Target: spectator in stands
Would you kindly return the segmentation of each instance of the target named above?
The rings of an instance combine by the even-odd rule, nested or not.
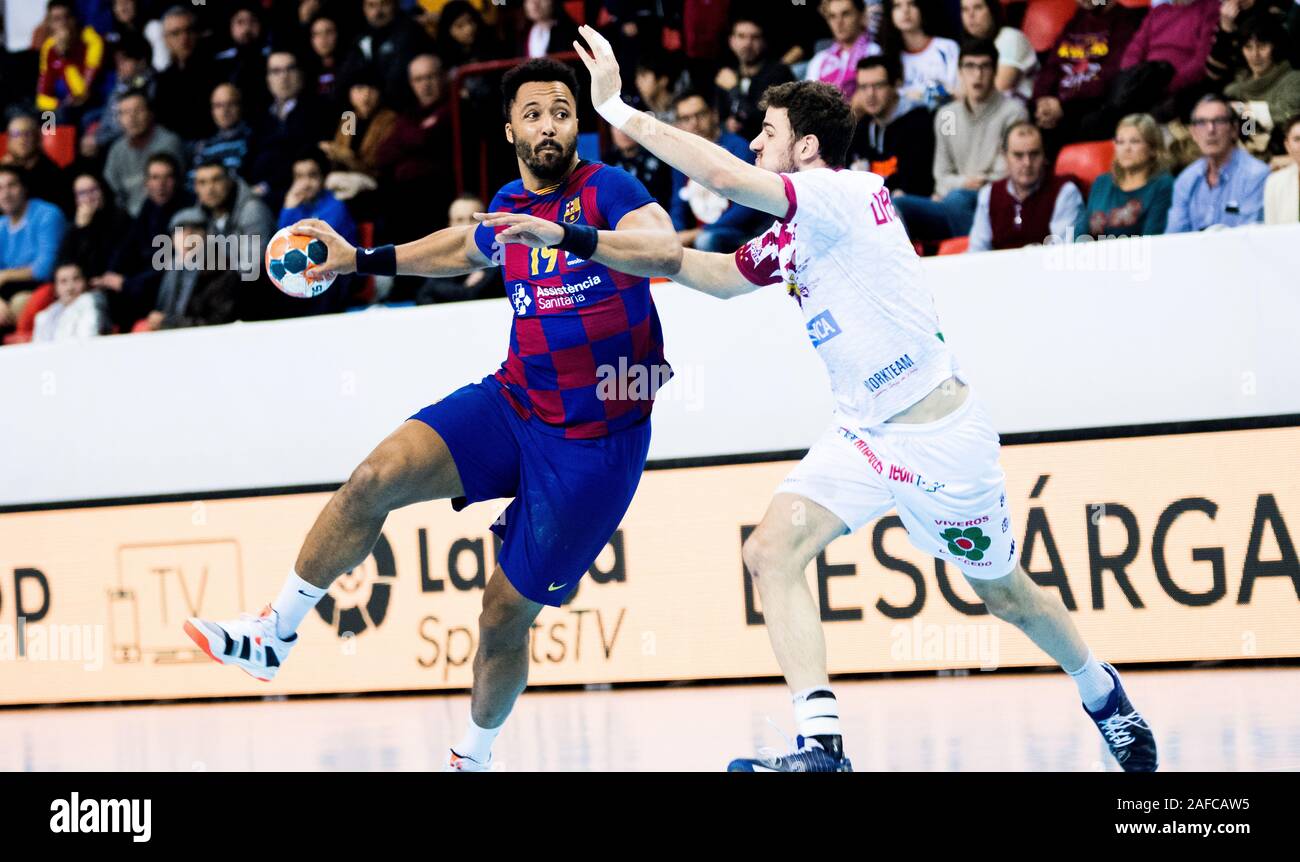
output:
[[[342,54],[338,24],[335,19],[325,14],[317,14],[311,21],[308,28],[310,50],[306,64],[308,68],[308,91],[314,93],[324,101],[333,101],[336,96],[336,77],[342,61]]]
[[[264,245],[276,231],[276,220],[270,209],[248,186],[241,178],[231,175],[222,161],[214,160],[198,165],[194,175],[195,196],[198,206],[208,218],[205,229],[208,234],[216,236],[252,237]],[[260,267],[260,256],[250,264]],[[249,265],[250,261],[241,261],[241,265]]]
[[[320,142],[320,148],[331,161],[331,171],[327,178],[327,186],[342,200],[351,201],[360,194],[377,189],[380,169],[378,158],[382,147],[396,127],[397,113],[382,104],[381,78],[369,68],[361,67],[355,74],[348,88],[349,110],[342,115],[333,140]]]
[[[72,224],[63,239],[58,256],[59,260],[77,262],[84,277],[92,278],[103,274],[107,269],[116,249],[130,230],[131,220],[107,195],[100,179],[92,174],[82,174],[76,177],[73,186],[76,204]]]
[[[1075,230],[1076,237],[1087,235],[1096,238],[1148,235],[1156,235],[1164,233],[1172,198],[1173,180],[1167,170],[1168,158],[1160,127],[1149,114],[1135,114],[1121,119],[1115,134],[1115,155],[1110,172],[1099,175],[1094,181]]]
[[[1230,103],[1223,96],[1208,94],[1200,99],[1193,110],[1190,124],[1192,135],[1202,156],[1180,174],[1175,182],[1167,229],[1168,233],[1199,231],[1214,227],[1230,227],[1262,221],[1264,184],[1269,174],[1269,167],[1248,154],[1239,144],[1240,120]]]
[[[924,102],[932,111],[955,96],[958,81],[959,45],[953,40],[933,35],[933,22],[938,19],[933,0],[886,0],[881,42],[884,52],[900,57],[904,76],[903,95],[915,101]]]
[[[558,0],[523,0],[523,21],[516,40],[514,55],[532,58],[572,51],[572,46],[578,35],[577,26]]]
[[[282,228],[307,218],[319,219],[327,222],[350,243],[357,244],[357,228],[345,204],[323,186],[329,166],[325,156],[318,149],[308,148],[301,153],[293,164],[293,182],[285,197],[284,206],[279,215],[278,227]]]
[[[1186,93],[1195,93],[1194,87],[1202,82],[1211,45],[1217,25],[1219,0],[1171,0],[1152,8],[1146,16],[1136,34],[1126,47],[1121,64],[1123,71],[1118,93],[1113,95],[1115,111],[1150,110],[1157,119],[1166,122],[1181,113],[1184,103],[1179,97]]]
[[[674,123],[676,119],[674,108],[674,82],[676,78],[676,65],[666,53],[658,51],[644,53],[635,72],[635,85],[642,107],[663,122]]]
[[[37,342],[52,342],[98,336],[107,332],[109,324],[105,299],[98,291],[87,291],[87,281],[79,263],[67,260],[56,267],[53,281],[54,285],[55,301],[35,315],[32,341]]]
[[[447,302],[501,297],[505,295],[501,268],[496,267],[474,271],[462,276],[425,279],[416,292],[416,303],[420,305]],[[453,201],[448,212],[448,224],[453,227],[461,227],[476,224],[474,213],[486,211],[483,201],[473,195],[465,194]]]
[[[48,0],[46,22],[50,35],[46,38],[39,51],[39,72],[35,105],[39,111],[54,111],[58,122],[78,122],[84,108],[95,92],[98,74],[103,61],[104,40],[91,27],[80,24],[73,0]]]
[[[731,202],[674,170],[671,215],[683,246],[703,251],[729,253],[754,236],[760,228],[764,217],[755,211]],[[675,107],[678,128],[716,143],[736,156],[752,164],[755,158],[746,141],[735,135],[720,130],[717,114],[712,105],[698,92],[689,91],[676,98]]]
[[[939,240],[966,235],[970,230],[979,191],[984,185],[1005,175],[1004,142],[1006,133],[1013,125],[1026,119],[1027,112],[1021,103],[998,92],[994,86],[998,57],[997,47],[989,39],[964,43],[960,57],[962,98],[939,109],[934,118],[935,144],[933,167],[936,191],[930,200],[917,195],[906,195],[893,201],[913,240]]]
[[[307,147],[293,164],[293,182],[285,198],[285,206],[279,214],[278,227],[283,228],[304,219],[313,218],[325,221],[350,243],[358,245],[358,229],[346,205],[323,186],[329,163],[318,148]],[[346,309],[351,295],[354,275],[337,276],[335,282],[327,292],[311,299],[295,301],[292,310],[295,316],[338,312]]]
[[[769,56],[765,34],[760,22],[742,15],[733,22],[728,44],[736,63],[724,65],[715,78],[715,84],[719,92],[718,114],[722,117],[725,130],[751,141],[761,131],[763,115],[758,106],[763,95],[770,86],[795,80],[789,68],[778,60]]]
[[[323,108],[318,99],[303,92],[303,78],[297,58],[292,52],[276,50],[267,58],[267,87],[271,96],[271,105],[258,122],[253,122],[255,151],[246,169],[249,181],[272,208],[279,208],[287,188],[293,158],[308,144],[314,144],[330,136],[337,121],[331,112]]]
[[[672,209],[673,178],[674,170],[616,127],[610,127],[612,147],[602,155],[602,162],[621,168],[636,177],[653,197],[667,210]]]
[[[662,49],[664,8],[660,0],[602,0],[599,19],[608,21],[601,29],[611,43],[622,67],[628,69],[636,69],[644,52]]]
[[[91,286],[107,292],[111,319],[121,332],[128,332],[136,322],[154,308],[163,272],[154,267],[155,238],[169,233],[171,217],[188,201],[181,188],[182,165],[171,155],[165,152],[155,154],[148,159],[145,169],[145,201],[110,259],[108,271],[91,279]]]
[[[0,169],[0,240],[0,329],[13,325],[34,288],[52,277],[57,251],[66,229],[66,221],[58,207],[51,203],[29,196],[22,170],[10,165],[2,165]]]
[[[1300,67],[1300,25],[1300,5],[1291,0],[1221,0],[1218,23],[1206,65],[1206,81],[1212,88],[1220,88],[1234,80],[1244,67],[1242,51],[1242,29],[1259,21],[1268,20],[1287,24],[1289,54],[1285,54],[1293,66]]]
[[[1007,177],[984,186],[980,191],[969,246],[970,251],[1013,249],[1045,242],[1050,237],[1067,243],[1072,237],[1083,203],[1078,187],[1068,178],[1049,175],[1041,133],[1030,121],[1024,120],[1009,128],[1004,139],[1003,149],[1008,171]]]
[[[145,197],[144,187],[145,167],[149,157],[157,153],[167,153],[183,164],[184,150],[181,139],[173,132],[155,123],[152,108],[143,93],[132,92],[119,99],[116,108],[118,121],[123,130],[122,136],[110,147],[103,173],[104,178],[115,194],[118,205],[134,217],[138,214]]]
[[[144,39],[143,27],[145,19],[136,0],[111,0],[111,23],[107,31],[102,34],[106,49],[114,54],[120,49],[122,42],[127,37]]]
[[[999,52],[999,64],[994,86],[1001,92],[1027,100],[1032,97],[1035,76],[1038,70],[1038,57],[1027,37],[1020,30],[1005,25],[1001,0],[960,0],[963,39],[993,39]]]
[[[238,270],[214,267],[205,258],[205,248],[207,215],[197,207],[181,209],[172,219],[172,254],[169,268],[164,272],[156,306],[136,328],[146,331],[228,323],[236,320],[240,282]]]
[[[1271,133],[1291,116],[1300,112],[1300,72],[1293,69],[1287,57],[1288,45],[1287,34],[1282,24],[1269,18],[1258,18],[1239,28],[1245,67],[1238,74],[1237,79],[1223,90],[1225,96],[1243,103],[1243,115],[1251,119],[1254,133],[1249,134],[1246,141],[1247,152],[1268,160],[1270,150],[1281,152],[1282,147],[1280,128],[1274,147]]]
[[[805,79],[834,84],[849,100],[853,97],[856,87],[856,67],[861,58],[881,53],[881,46],[873,41],[867,27],[865,0],[828,0],[821,5],[821,11],[831,31],[834,41],[832,45],[814,55],[807,68]]]
[[[1091,0],[1076,0],[1079,6],[1047,54],[1042,68],[1035,79],[1032,106],[1035,121],[1043,131],[1049,159],[1054,161],[1056,152],[1065,144],[1086,140],[1105,140],[1111,136],[1120,114],[1108,109],[1108,92],[1120,73],[1120,64],[1126,48],[1140,27],[1143,12],[1122,6],[1114,0],[1098,5]]]
[[[406,88],[405,73],[407,64],[417,55],[432,48],[427,33],[404,12],[399,10],[397,0],[362,0],[364,23],[341,71],[342,76],[349,79],[363,67],[369,67],[381,74],[381,90],[390,101],[400,99]]]
[[[15,115],[7,125],[8,144],[4,157],[0,159],[0,164],[16,167],[23,171],[26,188],[31,196],[56,204],[66,213],[70,211],[72,199],[69,178],[65,170],[52,161],[42,148],[40,128],[35,118],[28,114],[22,113]]]
[[[1286,167],[1273,171],[1266,181],[1265,190],[1264,221],[1269,224],[1288,224],[1300,221],[1300,114],[1296,114],[1281,126],[1285,150],[1290,162]]]
[[[200,48],[197,18],[193,10],[186,6],[177,5],[170,8],[162,18],[163,35],[170,60],[166,68],[158,75],[156,100],[154,106],[158,114],[166,118],[168,127],[187,141],[195,141],[212,133],[208,107],[208,97],[216,81],[216,74],[210,59]]]
[[[123,133],[115,111],[117,101],[127,93],[137,91],[145,94],[146,99],[152,102],[156,94],[156,77],[151,62],[152,49],[147,41],[137,33],[128,33],[122,34],[113,52],[114,74],[108,88],[107,108],[99,112],[97,127],[83,136],[80,151],[84,157],[93,159],[102,151],[106,150]]]
[[[213,136],[196,144],[192,164],[196,165],[215,159],[222,161],[231,174],[241,174],[252,144],[252,131],[242,117],[242,93],[235,84],[223,83],[214,88],[211,97],[211,109],[213,123],[217,130]]]
[[[857,86],[852,105],[859,120],[849,152],[849,164],[853,170],[867,170],[881,175],[895,199],[904,194],[929,199],[934,190],[933,166],[935,145],[934,119],[924,105],[903,98],[898,90],[902,82],[901,66],[895,57],[881,55],[861,59],[857,71]]]
[[[485,25],[482,17],[476,8],[464,0],[452,0],[443,8],[439,20],[439,28],[434,53],[442,59],[448,74],[463,65],[488,61],[499,58],[503,52]],[[464,83],[460,97],[477,103],[494,97],[493,85],[485,77],[473,77]]]
[[[422,54],[413,59],[408,67],[408,80],[414,103],[398,116],[393,129],[379,149],[377,159],[380,166],[380,190],[384,213],[389,214],[386,236],[395,243],[417,239],[443,226],[442,220],[453,195],[453,184],[448,181],[447,169],[453,160],[450,112],[446,81],[441,60],[432,54]]]
[[[253,0],[238,0],[230,14],[228,28],[230,45],[215,55],[215,80],[235,85],[241,93],[248,93],[250,112],[257,114],[266,108],[267,96],[264,88],[266,57],[266,41],[264,37],[261,6]]]

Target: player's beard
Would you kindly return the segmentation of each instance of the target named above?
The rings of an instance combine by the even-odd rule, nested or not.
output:
[[[556,181],[563,178],[572,165],[574,153],[576,149],[576,139],[567,146],[557,140],[552,138],[544,140],[537,149],[521,139],[516,139],[515,146],[517,156],[537,178],[546,181]]]

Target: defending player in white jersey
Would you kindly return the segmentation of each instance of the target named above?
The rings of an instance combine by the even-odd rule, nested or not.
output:
[[[730,256],[686,250],[680,271],[662,273],[685,285],[723,299],[783,282],[802,308],[810,338],[829,371],[836,407],[831,426],[779,488],[760,524],[743,545],[742,557],[758,588],[770,641],[793,694],[800,738],[795,751],[784,755],[733,760],[734,771],[848,771],[836,701],[827,677],[825,646],[818,610],[804,576],[807,566],[832,540],[896,509],[914,545],[959,568],[992,614],[1015,625],[1067,671],[1078,685],[1084,707],[1125,771],[1151,771],[1158,763],[1154,736],[1127,698],[1114,667],[1096,660],[1060,601],[1036,585],[1020,567],[999,457],[998,436],[943,340],[931,295],[923,284],[919,261],[879,175],[841,170],[854,127],[852,112],[834,87],[814,82],[783,84],[766,91],[764,129],[751,145],[758,158],[753,167],[713,144],[634,111],[621,101],[619,67],[610,46],[594,29],[583,27],[589,51],[575,43],[592,76],[591,97],[601,115],[662,160],[726,198],[777,217],[771,229]],[[510,226],[497,240],[546,247],[562,240],[562,227],[524,215],[493,215],[486,224]]]

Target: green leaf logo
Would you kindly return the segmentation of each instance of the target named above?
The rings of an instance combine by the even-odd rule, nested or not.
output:
[[[978,561],[984,559],[984,552],[989,548],[991,541],[979,527],[970,527],[963,530],[952,527],[945,530],[940,537],[947,542],[947,550],[956,557],[963,557],[972,561]]]

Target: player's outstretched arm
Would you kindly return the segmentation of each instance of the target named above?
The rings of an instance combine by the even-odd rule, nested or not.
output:
[[[578,248],[583,238],[571,236],[571,230],[593,230],[589,228],[572,228],[525,214],[509,213],[478,213],[474,216],[489,228],[506,227],[495,236],[496,242],[503,245],[520,244],[535,248],[559,247],[626,274],[647,277],[675,277],[681,265],[683,249],[669,216],[658,203],[651,203],[629,212],[620,219],[614,230],[595,231],[594,249]]]
[[[307,275],[331,272],[345,274],[360,271],[366,273],[389,274],[380,270],[393,269],[392,275],[452,276],[464,274],[495,265],[478,249],[473,237],[475,226],[460,226],[443,229],[418,240],[394,248],[390,246],[373,249],[359,249],[351,245],[327,223],[318,219],[305,219],[291,226],[294,233],[310,236],[324,242],[328,251],[326,261],[308,268]],[[391,261],[370,261],[371,257],[383,257],[390,254],[394,257]]]
[[[620,100],[621,80],[618,62],[608,41],[594,29],[585,25],[578,30],[589,46],[589,50],[575,40],[574,46],[591,74],[591,99],[598,112],[608,121],[655,155],[698,183],[739,204],[780,217],[786,216],[790,206],[784,183],[778,174],[756,167],[733,155],[720,146],[632,109]]]
[[[681,268],[674,277],[675,282],[723,300],[751,292],[759,287],[739,270],[735,255],[703,252],[693,249],[684,249]]]

